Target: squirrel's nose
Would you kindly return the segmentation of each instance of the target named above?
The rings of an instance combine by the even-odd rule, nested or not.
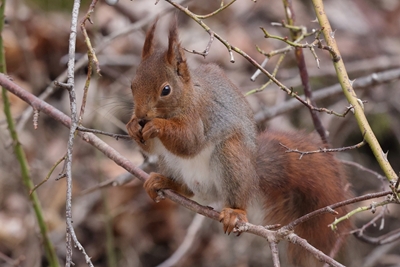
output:
[[[149,120],[141,119],[140,119],[138,123],[139,123],[139,125],[143,128],[148,121]]]

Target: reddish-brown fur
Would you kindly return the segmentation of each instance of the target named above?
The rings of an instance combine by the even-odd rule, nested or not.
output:
[[[188,68],[183,49],[178,41],[176,23],[171,27],[167,51],[154,49],[154,40],[155,23],[147,33],[142,55],[142,60],[132,84],[132,90],[134,102],[134,113],[127,127],[129,134],[146,153],[159,155],[160,159],[160,173],[152,173],[143,186],[152,199],[158,201],[158,190],[168,188],[189,197],[196,195],[211,203],[217,201],[224,205],[220,217],[225,232],[232,232],[238,220],[247,221],[247,209],[252,200],[261,200],[267,213],[265,222],[269,224],[279,224],[284,225],[314,210],[345,199],[344,187],[345,179],[340,165],[331,154],[316,154],[304,156],[300,161],[298,154],[285,153],[285,148],[278,143],[305,151],[318,149],[322,145],[310,136],[298,132],[292,134],[269,131],[262,133],[256,140],[256,129],[251,110],[241,93],[225,76],[220,68],[211,64],[201,66],[193,73]],[[333,215],[322,215],[296,227],[295,232],[326,253],[332,248],[336,238],[335,234],[326,226],[334,220]],[[290,246],[289,251],[295,264],[302,266],[311,266],[313,260],[309,261],[310,256],[298,247]],[[172,89],[166,94],[161,93],[167,88]],[[338,210],[342,215],[345,209]]]
[[[257,161],[257,172],[260,178],[260,187],[265,196],[264,205],[267,212],[265,223],[285,225],[298,218],[315,210],[346,199],[349,193],[345,191],[347,182],[341,165],[331,153],[320,153],[305,155],[300,159],[300,154],[294,153],[287,153],[285,148],[279,144],[302,151],[312,151],[317,150],[324,145],[318,141],[318,137],[309,135],[302,132],[290,133],[267,131],[258,136],[259,147]],[[338,237],[328,226],[334,221],[335,216],[331,214],[325,214],[316,217],[300,225],[295,229],[295,233],[304,238],[312,245],[328,255]],[[289,250],[295,264],[302,266],[307,262],[307,254],[298,246],[290,245]],[[349,226],[348,221],[340,224],[339,233]],[[340,216],[346,214],[346,208],[336,209]],[[314,266],[309,262],[306,266]]]

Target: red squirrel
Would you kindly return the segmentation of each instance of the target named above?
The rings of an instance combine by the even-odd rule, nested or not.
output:
[[[223,225],[224,232],[229,233],[233,231],[238,221],[248,222],[247,211],[254,201],[262,204],[262,211],[265,216],[264,223],[285,225],[303,215],[322,207],[344,200],[347,196],[344,191],[346,180],[339,162],[330,154],[313,154],[305,156],[300,160],[298,154],[286,153],[286,149],[279,144],[305,151],[314,150],[323,145],[310,136],[301,132],[285,133],[268,130],[258,135],[251,108],[242,94],[217,65],[213,64],[202,65],[193,71],[189,69],[183,49],[178,39],[176,22],[170,27],[168,49],[155,49],[154,38],[157,20],[147,33],[142,53],[142,57],[131,87],[135,111],[127,125],[128,132],[145,153],[159,155],[160,174],[152,172],[143,187],[154,201],[160,201],[159,189],[170,189],[187,197],[196,196],[201,204],[221,203],[223,207],[219,218]],[[317,248],[328,254],[333,247],[338,236],[327,226],[335,220],[333,215],[325,214],[314,218],[297,226],[295,232]],[[289,253],[295,266],[311,266],[316,264],[311,256],[298,246],[289,245]],[[346,210],[342,208],[337,210],[342,216]]]

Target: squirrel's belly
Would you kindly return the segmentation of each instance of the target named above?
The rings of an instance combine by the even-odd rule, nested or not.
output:
[[[206,146],[202,151],[193,157],[189,158],[182,158],[168,151],[159,139],[155,137],[154,144],[156,154],[163,157],[165,164],[173,178],[186,184],[194,193],[196,198],[198,198],[203,202],[211,203],[218,202],[218,192],[221,192],[219,185],[216,182],[221,179],[216,176],[220,176],[218,169],[212,167],[216,164],[211,164],[213,153],[215,149],[215,145]]]

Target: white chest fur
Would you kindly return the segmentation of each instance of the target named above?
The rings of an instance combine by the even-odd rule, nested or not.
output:
[[[206,147],[199,153],[195,156],[191,158],[185,158],[179,157],[167,150],[159,139],[155,137],[154,148],[153,152],[158,155],[163,157],[168,168],[173,178],[185,183],[194,193],[196,198],[197,198],[205,204],[213,203],[218,201],[219,192],[221,192],[219,184],[216,182],[222,178],[218,177],[220,173],[218,169],[212,167],[211,161],[213,152],[215,148],[214,144]]]

